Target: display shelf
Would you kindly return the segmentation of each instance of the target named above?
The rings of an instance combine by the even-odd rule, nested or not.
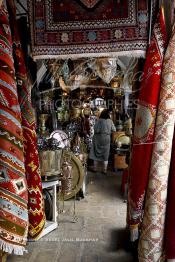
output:
[[[45,227],[44,228],[41,234],[38,239],[39,240],[40,239],[44,236],[56,229],[58,227],[58,223],[56,222],[50,221],[46,221]]]
[[[42,182],[42,188],[44,189],[48,188],[52,188],[53,192],[53,219],[50,221],[47,220],[45,226],[44,230],[43,231],[39,237],[38,239],[42,238],[44,236],[54,230],[58,227],[57,216],[58,215],[57,208],[57,193],[56,188],[59,183],[57,179],[56,181],[48,181]]]

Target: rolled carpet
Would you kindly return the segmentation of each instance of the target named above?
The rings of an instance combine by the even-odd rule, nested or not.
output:
[[[175,212],[174,213],[175,205],[175,132],[174,134],[173,145],[172,150],[171,165],[169,177],[168,192],[167,208],[166,217],[166,223],[165,238],[165,242],[166,258],[169,259],[174,259],[169,261],[175,261]]]
[[[12,53],[12,44],[11,33],[9,25],[8,14],[3,5],[0,7],[0,249],[5,252],[9,253],[13,253],[17,255],[22,255],[25,250],[28,230],[28,214],[27,205],[28,201],[27,186],[25,175],[23,144],[23,138],[21,122],[21,114],[18,99],[14,65]]]
[[[131,241],[135,241],[139,236],[139,229],[142,221],[144,210],[145,194],[148,182],[148,177],[150,169],[153,144],[154,140],[155,126],[155,122],[157,113],[160,90],[161,75],[163,59],[167,43],[167,36],[163,9],[161,8],[156,22],[153,29],[153,33],[150,45],[147,52],[143,75],[139,95],[138,108],[136,114],[135,127],[133,139],[133,143],[131,161],[129,172],[128,204],[128,222],[130,229],[131,237]]]
[[[149,174],[149,180],[146,194],[146,198],[144,214],[138,250],[139,257],[139,261],[144,262],[153,262],[164,261],[164,246],[165,224],[167,197],[168,182],[171,158],[175,119],[175,27],[174,29],[164,58],[162,74],[161,87],[157,117],[156,122],[155,139],[155,143],[153,147],[151,166]]]
[[[18,31],[18,27],[16,19],[16,9],[15,5],[14,0],[7,0],[7,6],[9,14],[9,18],[12,35],[13,47],[13,52],[15,71],[18,90],[18,97],[21,110],[22,122],[23,133],[24,141],[24,153],[26,176],[28,188],[28,202],[29,224],[29,231],[28,229],[29,238],[36,239],[38,238],[44,228],[45,222],[44,199],[43,199],[41,179],[40,173],[39,158],[37,147],[37,138],[35,128],[36,128],[35,121],[34,112],[31,101],[31,90],[32,86],[28,79],[26,68],[24,60],[24,56],[22,50]]]

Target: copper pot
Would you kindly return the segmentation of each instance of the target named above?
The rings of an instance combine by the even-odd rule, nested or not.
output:
[[[121,135],[116,138],[115,143],[116,144],[118,145],[119,143],[122,147],[122,145],[130,145],[131,140],[130,142],[130,137],[124,134],[125,135]]]
[[[114,157],[114,168],[121,169],[125,169],[129,166],[126,164],[126,157],[124,154],[123,156],[115,154]]]
[[[123,131],[115,131],[117,132],[113,132],[112,135],[112,142],[115,143],[115,142],[118,138],[118,137],[126,135],[125,134],[125,132]]]

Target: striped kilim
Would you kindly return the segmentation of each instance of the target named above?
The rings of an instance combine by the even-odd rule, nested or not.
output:
[[[164,261],[163,257],[164,245],[165,221],[167,195],[168,181],[171,157],[173,135],[174,131],[175,117],[175,30],[174,30],[165,55],[164,59],[162,75],[160,97],[156,122],[155,139],[155,143],[153,147],[151,166],[149,176],[149,181],[146,196],[145,208],[139,243],[139,261],[144,262],[153,262]]]
[[[29,238],[36,239],[41,233],[44,227],[45,223],[44,201],[43,199],[41,179],[40,173],[39,162],[39,158],[37,148],[37,140],[35,128],[35,122],[34,113],[31,102],[31,85],[28,80],[25,64],[20,42],[18,31],[18,27],[16,21],[16,13],[15,7],[14,0],[8,0],[7,5],[9,13],[9,17],[11,27],[13,42],[13,52],[15,64],[15,68],[18,90],[18,96],[21,110],[24,141],[24,149],[25,163],[26,175],[28,187],[28,195],[29,199],[28,203],[29,221]]]
[[[146,60],[144,68],[144,73],[143,78],[141,85],[138,104],[138,108],[136,113],[135,128],[133,139],[132,155],[129,174],[130,178],[129,188],[128,193],[128,223],[130,227],[131,236],[131,240],[134,241],[138,238],[139,234],[139,228],[142,221],[144,208],[145,194],[146,189],[148,181],[148,177],[150,169],[152,151],[154,139],[155,127],[155,123],[158,105],[160,90],[161,76],[163,59],[165,51],[167,39],[166,38],[166,29],[163,9],[161,8],[157,21],[155,24],[151,41],[151,43],[147,52]]]
[[[9,253],[14,253],[21,256],[25,250],[26,240],[27,242],[28,224],[28,220],[27,201],[28,203],[27,185],[25,175],[23,147],[23,139],[21,123],[21,115],[18,100],[14,66],[12,51],[12,45],[11,32],[10,30],[7,11],[1,5],[0,14],[0,249]]]

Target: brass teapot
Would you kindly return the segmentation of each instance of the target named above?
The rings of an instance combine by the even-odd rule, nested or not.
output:
[[[82,112],[81,108],[77,107],[73,107],[75,108],[72,108],[71,113],[71,119],[75,119],[80,117],[81,116],[81,112]]]

